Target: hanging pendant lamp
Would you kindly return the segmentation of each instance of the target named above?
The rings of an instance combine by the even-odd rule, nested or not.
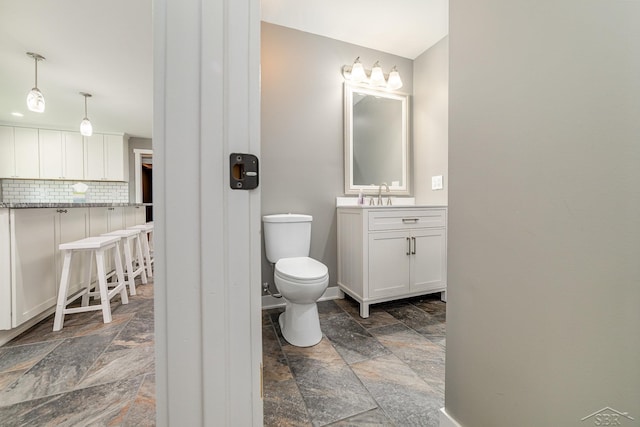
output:
[[[90,93],[80,92],[81,95],[84,96],[85,111],[85,115],[80,125],[80,131],[81,135],[86,136],[91,136],[93,131],[91,122],[88,118],[87,111],[87,98],[92,96]]]
[[[36,53],[30,52],[26,52],[27,55],[34,59],[35,63],[35,82],[34,86],[27,96],[27,106],[30,111],[41,113],[45,111],[45,101],[44,97],[40,91],[37,86],[38,69],[37,67],[38,61],[46,60],[44,57]]]

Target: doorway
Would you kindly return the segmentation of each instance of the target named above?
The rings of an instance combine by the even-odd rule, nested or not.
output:
[[[146,222],[153,221],[153,150],[143,149],[134,149],[135,169],[135,183],[136,187],[135,192],[135,202],[144,204],[146,212]]]

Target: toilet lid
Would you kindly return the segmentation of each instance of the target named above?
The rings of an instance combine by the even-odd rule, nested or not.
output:
[[[328,271],[327,267],[317,260],[307,257],[295,257],[291,258],[285,258],[278,260],[275,267],[277,273],[284,278],[296,281],[303,281],[320,279],[327,275]]]

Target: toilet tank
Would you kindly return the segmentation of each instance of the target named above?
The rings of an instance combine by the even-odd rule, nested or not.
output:
[[[272,263],[276,263],[280,258],[301,257],[309,256],[312,216],[299,214],[276,214],[263,216],[263,231],[264,235],[266,258]]]

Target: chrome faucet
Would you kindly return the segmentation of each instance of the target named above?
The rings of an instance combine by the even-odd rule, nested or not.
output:
[[[382,205],[382,198],[381,194],[382,190],[382,186],[384,186],[386,188],[386,192],[389,193],[389,188],[386,182],[383,182],[379,187],[379,191],[377,204],[380,205]],[[390,201],[390,199],[389,198],[388,201],[388,205]]]

